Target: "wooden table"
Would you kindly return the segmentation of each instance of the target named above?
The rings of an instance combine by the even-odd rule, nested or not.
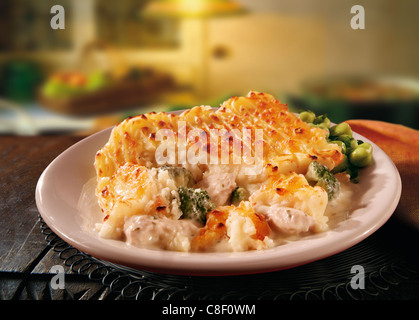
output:
[[[21,299],[29,300],[104,299],[137,298],[145,299],[173,297],[171,287],[178,287],[181,299],[226,296],[236,298],[263,296],[267,299],[319,299],[351,299],[355,298],[372,299],[419,299],[419,260],[417,248],[419,232],[408,227],[393,217],[377,232],[359,244],[337,255],[298,268],[267,274],[220,278],[188,277],[167,276],[149,273],[135,274],[129,281],[142,288],[142,295],[121,294],[116,284],[98,274],[96,279],[91,273],[74,271],[74,267],[67,262],[57,246],[51,245],[42,230],[45,226],[39,217],[34,197],[36,184],[40,175],[50,162],[64,150],[83,137],[67,135],[51,135],[31,137],[0,136],[0,300]],[[356,292],[347,287],[351,279],[350,266],[359,264],[365,266],[366,278],[366,291]],[[52,266],[64,266],[65,274],[65,289],[51,289],[51,281],[55,273],[51,271]],[[130,270],[116,268],[119,275],[130,274]],[[153,281],[158,284],[153,290]]]
[[[75,136],[47,136],[27,137],[1,136],[0,141],[0,173],[1,177],[0,184],[0,227],[2,231],[0,235],[0,299],[6,300],[13,299],[64,299],[68,294],[75,296],[81,288],[77,288],[73,291],[54,291],[48,290],[48,285],[51,278],[50,268],[55,265],[63,265],[61,260],[56,253],[52,251],[45,240],[45,235],[41,233],[41,224],[34,197],[36,184],[39,177],[48,164],[60,153],[82,138]],[[85,282],[86,278],[73,275],[72,282]]]

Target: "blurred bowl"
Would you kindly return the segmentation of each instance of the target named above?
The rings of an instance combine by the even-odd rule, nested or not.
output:
[[[293,95],[287,95],[287,102],[299,111],[304,109],[308,109],[320,114],[327,113],[330,119],[338,123],[350,119],[362,119],[377,120],[399,124],[418,129],[419,123],[419,80],[414,79],[402,78],[355,76],[328,76],[330,77],[314,78],[306,81],[302,83],[299,94]]]

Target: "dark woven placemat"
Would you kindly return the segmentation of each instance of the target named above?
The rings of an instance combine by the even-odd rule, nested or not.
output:
[[[91,281],[99,281],[104,286],[108,287],[120,299],[153,299],[157,300],[180,299],[232,299],[236,300],[257,299],[323,299],[327,300],[332,299],[410,299],[419,297],[419,292],[406,290],[406,283],[412,281],[418,284],[419,270],[419,261],[415,248],[418,238],[418,233],[394,221],[385,225],[379,230],[360,243],[336,255],[295,268],[274,272],[250,275],[219,277],[199,277],[168,275],[132,269],[94,258],[69,245],[52,232],[40,218],[42,232],[47,242],[74,274],[84,274]],[[364,289],[353,288],[350,281],[358,274],[350,272],[353,266],[362,266],[364,273]]]

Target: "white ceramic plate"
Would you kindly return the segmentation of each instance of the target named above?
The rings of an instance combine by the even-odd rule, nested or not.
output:
[[[375,164],[362,170],[358,187],[358,200],[348,219],[339,222],[326,232],[314,235],[264,251],[255,251],[232,253],[185,253],[153,250],[134,247],[120,241],[101,239],[93,230],[94,223],[102,221],[100,214],[92,216],[80,211],[78,203],[84,186],[95,174],[93,164],[95,153],[108,141],[112,127],[85,138],[62,153],[45,169],[38,182],[36,190],[36,203],[43,219],[52,230],[65,241],[80,250],[97,258],[133,268],[171,274],[198,275],[225,275],[257,273],[285,269],[304,264],[327,257],[342,251],[360,242],[378,229],[390,218],[398,203],[401,192],[401,181],[398,171],[388,156],[376,145],[367,139],[355,133],[353,137],[369,142],[373,145]]]

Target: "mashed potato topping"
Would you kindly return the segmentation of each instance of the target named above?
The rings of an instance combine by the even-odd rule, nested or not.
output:
[[[329,217],[327,212],[338,213],[347,202],[332,198],[324,186],[311,181],[313,174],[307,175],[314,163],[328,173],[344,159],[340,147],[327,141],[325,130],[308,125],[288,110],[287,106],[265,93],[250,92],[246,97],[234,97],[226,101],[216,110],[206,106],[197,106],[178,115],[163,113],[151,113],[129,118],[115,126],[107,143],[97,152],[94,164],[97,176],[96,195],[103,214],[103,220],[98,229],[100,237],[125,241],[135,246],[176,251],[237,251],[260,250],[274,247],[289,237],[298,237],[327,230]],[[350,188],[343,188],[347,200]],[[342,178],[335,183],[347,183]]]

